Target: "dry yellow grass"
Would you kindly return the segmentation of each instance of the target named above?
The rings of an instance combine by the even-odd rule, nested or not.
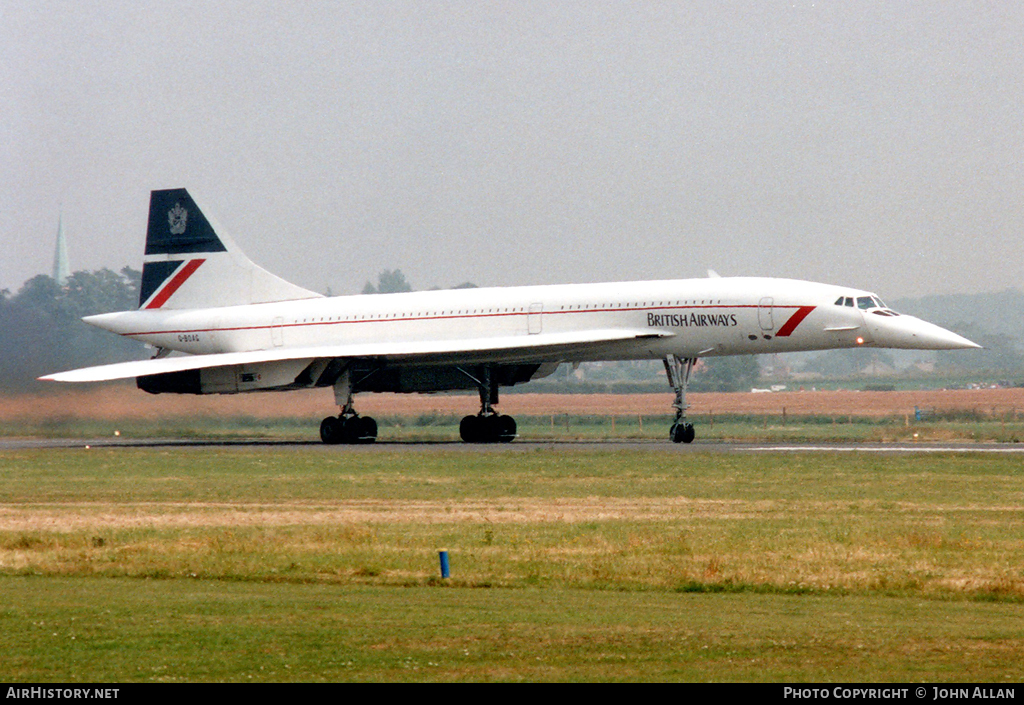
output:
[[[664,521],[698,519],[733,520],[795,516],[812,516],[835,509],[830,503],[816,502],[782,506],[773,501],[711,500],[680,497],[634,499],[599,497],[575,498],[508,498],[483,500],[341,500],[333,502],[279,502],[271,504],[239,502],[122,502],[116,503],[90,502],[37,505],[23,504],[0,505],[0,531],[100,531],[113,529],[210,527],[396,524],[462,524],[466,523],[521,524],[557,522],[570,523],[625,520],[636,521]]]
[[[52,393],[0,397],[0,422],[7,420],[27,421],[60,418],[111,420],[124,418],[145,419],[191,416],[251,416],[256,418],[321,417],[336,411],[331,389],[226,396],[150,395],[129,385],[113,384],[91,387],[55,387]],[[760,414],[825,415],[878,417],[913,414],[915,407],[938,411],[972,411],[1004,416],[1024,409],[1024,389],[937,390],[878,392],[858,391],[791,391],[772,393],[719,393],[689,394],[692,414]],[[584,414],[589,415],[661,415],[671,413],[671,394],[667,387],[664,394],[595,394],[575,395],[520,393],[502,395],[501,412],[516,415]],[[476,395],[364,394],[357,396],[357,406],[361,413],[372,415],[468,414],[476,412]]]

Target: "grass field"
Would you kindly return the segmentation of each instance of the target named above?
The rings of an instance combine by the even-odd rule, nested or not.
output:
[[[345,448],[312,446],[7,451],[0,455],[0,679],[11,681],[284,680],[497,680],[1020,681],[1024,673],[1024,473],[1017,457],[980,454],[902,455],[721,453],[519,448],[512,446],[472,453],[442,446]],[[440,579],[437,551],[448,550],[453,576]]]
[[[866,595],[841,597],[602,591],[571,589],[473,590],[301,584],[53,578],[0,578],[0,645],[4,650],[2,676],[5,682],[91,682],[484,681],[893,682],[976,682],[1011,684],[1021,681],[1021,609],[1015,604],[938,601]]]

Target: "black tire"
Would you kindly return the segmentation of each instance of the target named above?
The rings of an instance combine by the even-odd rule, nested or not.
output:
[[[460,423],[460,436],[463,441],[469,443],[487,443],[510,442],[516,437],[517,425],[513,417],[494,414],[490,416],[465,416]]]
[[[322,420],[320,427],[320,436],[323,443],[328,444],[338,444],[344,442],[344,425],[341,419],[337,417],[327,417]]]
[[[673,424],[670,431],[670,437],[673,443],[692,443],[695,437],[695,430],[692,424],[687,422]]]
[[[475,443],[479,442],[482,435],[482,417],[469,415],[463,418],[460,424],[460,436],[463,441],[467,443]]]
[[[496,426],[497,416],[478,416],[478,422],[479,434],[477,440],[480,443],[492,443],[496,441],[497,437],[497,424]]]
[[[513,417],[509,416],[499,416],[497,419],[498,441],[504,443],[508,443],[515,439],[517,432],[517,424]]]
[[[358,417],[351,420],[351,424],[353,429],[354,442],[359,443],[366,444],[375,442],[377,436],[378,428],[376,421],[371,417]]]

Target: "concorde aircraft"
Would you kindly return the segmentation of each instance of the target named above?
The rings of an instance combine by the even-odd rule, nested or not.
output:
[[[352,401],[357,392],[430,392],[477,389],[481,411],[461,419],[460,436],[468,443],[509,442],[518,435],[514,418],[497,413],[498,389],[550,375],[560,363],[607,360],[661,359],[674,392],[675,419],[668,434],[673,442],[692,443],[695,431],[686,416],[686,388],[695,361],[701,357],[865,347],[942,350],[980,347],[959,335],[916,318],[894,312],[872,293],[847,287],[776,278],[735,278],[712,276],[702,279],[467,289],[373,295],[326,297],[284,281],[253,263],[184,189],[152,191],[138,310],[87,316],[84,321],[127,338],[143,341],[157,350],[151,359],[86,368],[44,376],[44,380],[84,383],[136,377],[138,387],[150,393],[223,394],[332,386],[340,414],[323,419],[319,432],[324,443],[364,443],[376,440],[377,422],[356,412]]]

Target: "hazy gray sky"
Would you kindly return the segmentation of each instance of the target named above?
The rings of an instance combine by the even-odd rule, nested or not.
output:
[[[503,285],[704,276],[708,267],[724,275],[786,276],[870,288],[885,297],[1019,288],[1024,261],[1024,4],[997,2],[379,2],[0,1],[0,285],[16,291],[28,277],[51,270],[58,216],[62,211],[73,269],[140,267],[150,189],[186,187],[259,264],[305,287],[354,294],[383,269],[400,268],[417,288],[458,284]]]

